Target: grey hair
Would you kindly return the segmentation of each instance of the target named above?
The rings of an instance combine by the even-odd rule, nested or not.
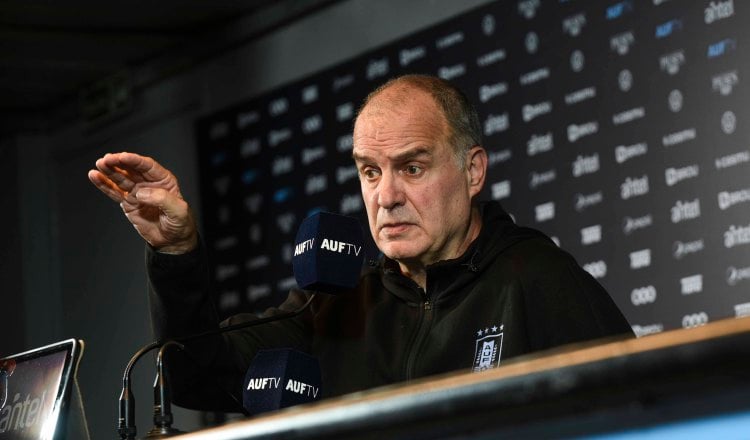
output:
[[[369,103],[383,91],[395,85],[408,85],[428,93],[442,111],[450,129],[449,140],[459,168],[463,169],[466,165],[465,159],[468,151],[474,146],[482,144],[480,123],[478,113],[465,94],[459,89],[447,81],[434,76],[415,74],[408,74],[393,78],[377,88],[366,97],[357,114],[357,118]]]

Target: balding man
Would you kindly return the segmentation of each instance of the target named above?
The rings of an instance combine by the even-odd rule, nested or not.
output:
[[[196,343],[191,350],[200,353],[202,368],[226,383],[226,388],[239,395],[241,380],[255,353],[262,348],[293,347],[315,355],[321,363],[325,395],[331,396],[453,370],[480,370],[492,368],[513,357],[569,343],[631,332],[630,327],[605,290],[568,255],[540,232],[517,226],[497,203],[476,201],[485,183],[488,159],[481,143],[479,118],[465,96],[447,82],[431,76],[409,75],[390,80],[367,97],[356,120],[353,135],[353,157],[357,167],[372,236],[385,257],[363,270],[359,285],[349,294],[316,298],[310,310],[297,318],[230,333],[210,342]],[[174,337],[220,326],[211,300],[207,264],[189,207],[182,198],[175,177],[152,159],[127,152],[103,156],[88,175],[95,185],[120,204],[129,220],[150,245],[147,250],[153,324],[158,338]],[[178,390],[175,401],[185,406],[232,410],[237,406],[209,380],[192,380],[190,375],[204,374],[186,363],[173,370]],[[269,315],[294,310],[306,302],[311,293],[293,289],[281,307],[265,312]],[[238,315],[226,321],[225,325],[253,319],[252,315]]]

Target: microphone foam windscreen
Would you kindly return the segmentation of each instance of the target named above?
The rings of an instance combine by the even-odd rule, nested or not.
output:
[[[356,218],[325,212],[319,212],[303,220],[297,234],[292,262],[295,279],[300,288],[328,293],[340,293],[354,288],[358,282],[364,259],[364,241],[361,224]]]
[[[262,350],[257,353],[246,373],[243,391],[243,406],[250,414],[254,415],[300,404],[313,402],[321,398],[321,371],[317,359],[305,353],[287,348],[282,349]]]

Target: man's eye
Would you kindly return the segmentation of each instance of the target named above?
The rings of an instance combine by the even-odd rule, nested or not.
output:
[[[376,178],[377,178],[378,174],[377,170],[370,168],[361,171],[361,173],[366,179],[370,180]]]
[[[421,174],[422,172],[422,168],[418,166],[414,165],[410,165],[405,168],[405,173],[408,175],[412,175],[412,176]]]

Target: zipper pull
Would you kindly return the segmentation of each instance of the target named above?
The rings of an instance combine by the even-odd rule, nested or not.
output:
[[[423,307],[425,311],[428,311],[432,309],[432,305],[430,301],[428,300],[427,300],[423,303]]]

